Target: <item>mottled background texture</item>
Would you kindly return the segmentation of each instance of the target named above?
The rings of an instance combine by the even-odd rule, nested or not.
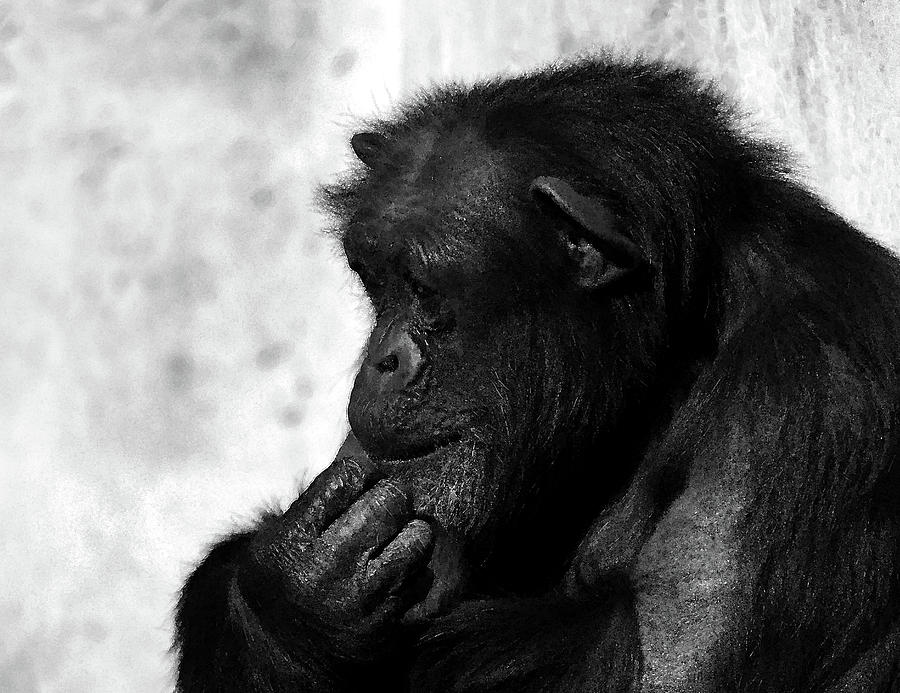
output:
[[[170,620],[177,587],[211,540],[267,503],[284,504],[330,460],[345,430],[345,401],[369,317],[312,204],[314,185],[347,165],[353,123],[374,112],[384,113],[418,84],[523,68],[610,44],[694,64],[745,104],[757,131],[791,144],[810,184],[866,232],[895,249],[900,247],[898,76],[900,31],[895,0],[545,0],[392,0],[0,0],[0,606],[0,691],[145,692],[171,689]]]

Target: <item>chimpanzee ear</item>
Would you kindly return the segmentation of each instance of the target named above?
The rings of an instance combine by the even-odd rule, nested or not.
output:
[[[533,180],[530,190],[535,200],[543,207],[549,206],[572,222],[564,231],[564,241],[571,257],[578,267],[576,282],[579,286],[589,289],[605,287],[648,267],[648,263],[639,247],[619,232],[619,221],[600,201],[579,194],[566,182],[558,178],[541,176]]]
[[[370,168],[374,166],[376,160],[386,141],[383,135],[373,132],[363,132],[352,135],[350,142],[352,149],[360,161]]]

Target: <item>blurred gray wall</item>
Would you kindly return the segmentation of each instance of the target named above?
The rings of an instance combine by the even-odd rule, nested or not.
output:
[[[314,186],[347,164],[349,136],[358,117],[384,111],[418,84],[520,69],[604,44],[688,62],[716,79],[746,105],[757,131],[793,145],[811,184],[869,235],[900,248],[899,25],[893,0],[631,0],[582,1],[460,0],[453,2],[351,0],[0,0],[0,600],[0,691],[162,691],[170,688],[169,614],[178,585],[208,542],[267,502],[285,503],[330,459],[345,431],[344,406],[369,317],[310,203]]]

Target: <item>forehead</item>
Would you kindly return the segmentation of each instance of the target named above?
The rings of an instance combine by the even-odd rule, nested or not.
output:
[[[385,201],[399,216],[410,222],[417,221],[423,226],[440,225],[448,231],[462,231],[474,225],[488,222],[497,205],[505,205],[510,196],[510,176],[499,151],[490,148],[474,133],[463,131],[440,136],[429,132],[422,133],[399,152],[404,159],[396,169],[403,173],[387,185]]]
[[[515,184],[500,152],[490,147],[476,133],[465,130],[447,133],[424,130],[411,133],[390,144],[385,159],[368,177],[360,206],[351,220],[344,240],[347,251],[362,259],[382,257],[395,253],[426,256],[438,249],[448,259],[462,252],[469,260],[474,253],[485,257],[514,212]]]

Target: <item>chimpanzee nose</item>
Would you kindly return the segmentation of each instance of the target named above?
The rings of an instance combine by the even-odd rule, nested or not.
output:
[[[375,388],[380,391],[403,390],[413,382],[421,370],[423,358],[420,348],[412,339],[405,325],[391,325],[379,339],[373,339],[366,360],[366,366],[374,371]]]
[[[387,356],[375,365],[376,370],[382,374],[393,373],[399,368],[399,359],[397,355],[392,353]]]
[[[392,321],[385,320],[383,324],[377,324],[369,340],[366,356],[355,380],[348,407],[348,417],[351,429],[359,443],[369,455],[382,458],[403,458],[419,441],[421,433],[407,414],[403,413],[414,399],[408,391],[426,367],[427,355],[411,336],[409,325],[400,320]]]

